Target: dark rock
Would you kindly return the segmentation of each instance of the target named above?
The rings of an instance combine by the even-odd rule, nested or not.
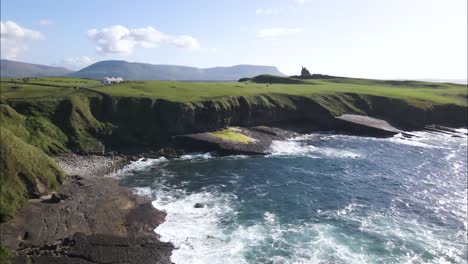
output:
[[[130,235],[135,236],[136,231],[140,232],[145,231],[143,232],[153,233],[154,229],[165,221],[166,213],[156,210],[150,202],[145,202],[147,203],[140,204],[135,207],[131,210],[129,212],[126,217],[125,221],[125,225],[132,228],[127,228]]]
[[[169,243],[160,242],[155,235],[148,235],[138,238],[134,241],[130,238],[96,234],[94,235],[86,236],[78,232],[74,237],[75,245],[72,249],[71,254],[75,256],[79,256],[93,263],[139,263],[143,264],[158,263],[171,263],[170,258],[173,246]]]
[[[59,203],[62,199],[57,193],[53,193],[51,196],[51,197],[48,201],[48,202],[53,203]]]
[[[132,156],[128,156],[128,159],[131,161],[138,161],[139,159],[139,157],[135,155],[130,155]]]
[[[114,179],[103,177],[84,177],[76,175],[67,178],[63,184],[52,197],[53,203],[46,203],[34,201],[29,202],[22,207],[14,219],[0,225],[2,232],[1,243],[16,251],[17,256],[12,263],[67,263],[75,263],[79,264],[96,263],[170,263],[170,257],[173,247],[170,243],[164,243],[159,241],[154,229],[164,221],[165,214],[156,209],[144,198],[135,196],[130,189],[119,187]]]
[[[22,256],[17,256],[13,259],[12,263],[17,264],[31,263],[32,264],[91,264],[93,263],[81,258],[69,257],[46,256],[30,256],[20,255]]]
[[[204,208],[205,206],[205,204],[203,203],[196,203],[194,206],[194,208]]]
[[[181,156],[181,153],[177,150],[173,148],[162,148],[164,149],[160,149],[157,153],[157,155],[162,156],[169,158],[177,158]]]
[[[379,119],[367,116],[350,114],[344,114],[335,118],[341,121],[341,123],[338,123],[338,128],[347,132],[348,133],[354,133],[360,135],[372,136],[381,137],[386,137],[393,136],[400,133],[404,132],[392,126],[386,121]]]
[[[428,132],[431,132],[444,134],[449,135],[452,137],[462,138],[463,133],[459,133],[459,132],[452,128],[447,127],[438,125],[428,125],[423,128]]]

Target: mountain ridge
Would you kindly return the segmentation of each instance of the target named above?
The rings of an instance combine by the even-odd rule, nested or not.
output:
[[[162,64],[155,64],[135,62],[130,62],[123,60],[105,60],[94,63],[77,71],[73,71],[62,67],[58,67],[1,59],[1,77],[7,78],[46,77],[75,77],[84,78],[101,79],[107,76],[118,76],[128,80],[168,80],[191,81],[235,81],[244,77],[253,77],[262,74],[266,74],[282,76],[286,76],[274,66],[267,66],[242,64],[231,66],[219,66],[207,68],[200,68],[180,65]]]
[[[270,74],[284,76],[275,66],[267,66],[249,65],[243,64],[231,66],[221,66],[209,68],[200,68],[188,66],[161,64],[154,64],[134,62],[129,62],[121,60],[108,60],[95,63],[78,71],[67,75],[71,77],[89,78],[100,79],[106,76],[116,76],[131,80],[171,80],[194,81],[208,80],[219,81],[232,81],[237,80],[243,77],[255,76],[261,74]]]
[[[0,76],[3,78],[15,78],[38,77],[44,77],[61,76],[72,73],[73,71],[69,69],[62,67],[49,66],[40,64],[29,63],[10,60],[2,59],[0,61]]]

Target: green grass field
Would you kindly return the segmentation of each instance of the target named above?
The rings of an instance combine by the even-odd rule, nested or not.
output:
[[[52,77],[48,78],[29,78],[26,82],[22,79],[2,78],[0,84],[0,99],[48,99],[61,98],[76,94],[82,94],[83,92],[77,87],[92,87],[100,84],[100,81],[87,79],[58,77]]]
[[[386,81],[359,79],[343,78],[327,80],[308,80],[303,84],[261,84],[250,82],[186,82],[164,81],[130,81],[115,85],[99,86],[99,81],[94,80],[71,78],[32,78],[27,82],[23,82],[19,79],[1,79],[1,99],[37,98],[48,99],[70,95],[85,91],[75,88],[80,86],[87,87],[96,91],[118,97],[143,97],[157,99],[164,99],[177,102],[192,102],[224,97],[237,96],[252,96],[266,94],[304,95],[308,96],[350,93],[381,96],[405,100],[416,105],[422,106],[434,104],[448,104],[467,105],[467,86],[454,84],[407,81]]]
[[[3,82],[7,82],[23,84],[33,84],[57,86],[70,87],[85,86],[98,85],[101,83],[99,80],[89,79],[78,78],[60,77],[39,77],[35,78],[2,78],[1,81]]]

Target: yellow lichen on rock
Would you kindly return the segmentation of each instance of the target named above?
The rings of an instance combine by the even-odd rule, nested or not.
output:
[[[225,140],[233,141],[239,143],[246,144],[255,142],[255,139],[252,138],[243,134],[241,130],[237,128],[231,127],[225,129],[211,133],[212,135]]]

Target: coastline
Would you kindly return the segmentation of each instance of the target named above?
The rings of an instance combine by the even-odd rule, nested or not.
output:
[[[131,189],[119,186],[116,180],[105,176],[120,169],[132,161],[129,157],[118,155],[99,156],[95,155],[81,156],[74,154],[69,154],[55,158],[57,162],[68,176],[64,182],[54,194],[35,199],[30,199],[12,220],[1,224],[2,238],[2,243],[16,252],[11,263],[149,263],[170,263],[171,252],[174,248],[172,244],[159,241],[159,237],[153,230],[164,221],[166,214],[153,207],[149,199],[135,194]]]
[[[106,176],[141,158],[161,157],[163,153],[177,154],[179,150],[171,149],[164,149],[157,152],[128,155],[111,153],[104,155],[89,155],[67,154],[53,158],[68,176],[58,190],[51,195],[29,200],[13,219],[0,225],[2,233],[1,243],[16,251],[12,263],[162,263],[171,263],[171,256],[175,246],[168,242],[161,242],[154,230],[165,221],[166,213],[154,208],[149,198],[137,195],[129,188],[119,186],[116,179]],[[435,127],[428,131],[453,135],[454,130],[443,127]],[[274,140],[278,136],[273,133],[269,133]],[[264,144],[259,139],[257,144]],[[270,131],[262,127],[262,131]]]

